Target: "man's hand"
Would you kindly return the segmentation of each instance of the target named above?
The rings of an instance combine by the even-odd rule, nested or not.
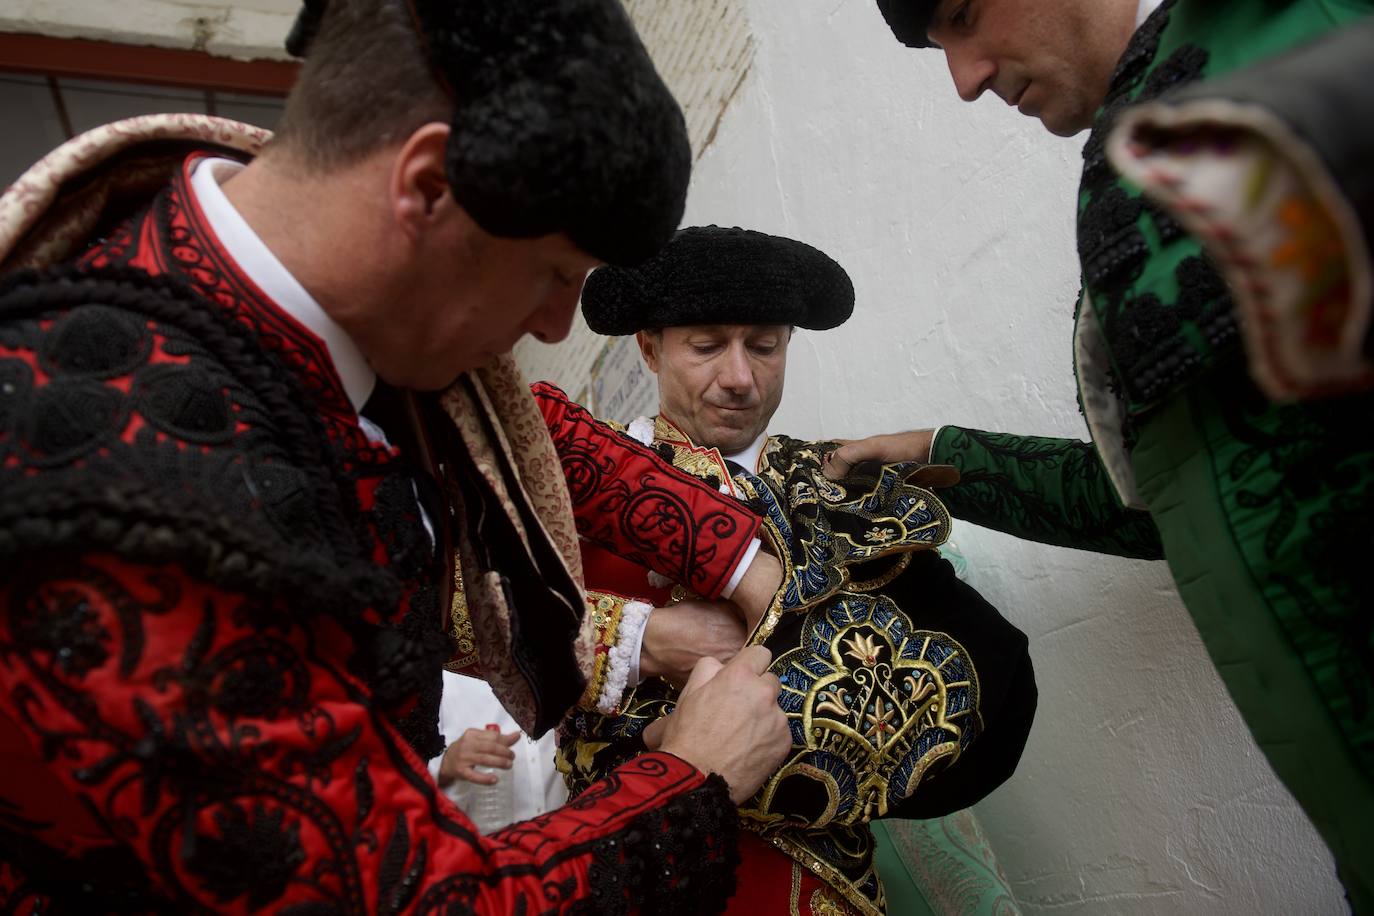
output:
[[[772,654],[763,646],[748,646],[725,665],[710,658],[699,661],[685,687],[674,712],[652,723],[643,735],[647,746],[674,754],[704,772],[719,774],[728,784],[732,800],[738,805],[751,796],[785,759],[792,745],[787,719],[777,704],[780,680],[767,670]]]
[[[822,471],[829,480],[838,480],[848,476],[854,466],[867,461],[877,461],[884,464],[899,462],[912,462],[929,463],[935,429],[924,429],[903,433],[878,435],[858,440],[840,440],[843,444],[826,456]]]
[[[781,564],[777,557],[760,548],[729,599],[743,611],[747,630],[752,631],[770,606],[782,582],[783,573]]]
[[[459,779],[482,785],[494,785],[499,781],[496,774],[477,771],[474,767],[478,765],[509,770],[516,755],[509,749],[523,734],[518,730],[504,735],[494,728],[488,729],[469,729],[446,749],[441,762],[437,782],[442,788]]]
[[[640,674],[645,677],[659,676],[681,689],[687,683],[697,663],[705,657],[727,662],[743,647],[746,635],[742,612],[731,603],[692,600],[654,609],[647,620],[640,656]]]

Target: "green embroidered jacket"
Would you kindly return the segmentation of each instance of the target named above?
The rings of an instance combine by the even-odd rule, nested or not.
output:
[[[1111,87],[1083,150],[1084,166],[1079,193],[1078,245],[1084,290],[1076,312],[1075,369],[1093,442],[1011,435],[947,426],[936,434],[930,461],[959,467],[963,482],[941,494],[954,516],[1027,539],[1124,556],[1161,559],[1159,532],[1136,496],[1128,452],[1134,443],[1134,428],[1158,406],[1211,371],[1244,373],[1234,315],[1224,281],[1205,258],[1200,245],[1171,218],[1113,172],[1104,155],[1105,140],[1117,113],[1125,106],[1150,99],[1174,87],[1241,68],[1374,12],[1372,0],[1166,0],[1133,36],[1113,75]]]

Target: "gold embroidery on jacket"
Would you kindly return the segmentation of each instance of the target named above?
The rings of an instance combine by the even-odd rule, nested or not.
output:
[[[831,483],[819,471],[824,449],[776,436],[767,441],[759,474],[730,477],[718,451],[698,448],[662,417],[655,423],[656,444],[670,444],[674,466],[702,478],[717,477],[765,518],[759,534],[782,561],[785,583],[749,641],[755,643],[790,632],[785,645],[777,645],[772,671],[783,681],[780,701],[791,725],[795,743],[788,761],[741,810],[743,825],[827,883],[834,894],[796,902],[817,912],[845,904],[868,916],[883,913],[885,895],[873,865],[873,839],[866,823],[909,798],[930,774],[955,761],[980,730],[978,674],[964,647],[946,633],[916,629],[910,616],[881,590],[909,568],[912,553],[937,547],[948,538],[950,515],[934,493],[908,482],[909,469],[885,465],[868,478]],[[575,796],[635,752],[638,737],[651,721],[673,710],[678,693],[664,681],[652,678],[630,692],[614,718],[577,709],[565,723],[557,762]]]
[[[444,666],[453,672],[471,668],[478,664],[475,638],[463,585],[463,581],[460,564],[455,558],[453,565],[453,587],[450,611],[450,634],[455,650],[454,657]]]

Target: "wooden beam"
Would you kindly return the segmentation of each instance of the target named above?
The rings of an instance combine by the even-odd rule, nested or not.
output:
[[[64,38],[0,31],[0,70],[53,77],[107,80],[280,97],[285,95],[294,81],[299,67],[297,62],[264,60],[242,61],[217,57],[198,51],[131,45],[86,39]]]
[[[75,135],[69,111],[56,77],[48,76],[46,80],[52,102],[65,138],[70,141]]]

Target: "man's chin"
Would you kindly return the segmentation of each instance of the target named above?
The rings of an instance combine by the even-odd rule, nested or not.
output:
[[[1078,135],[1091,126],[1090,123],[1051,123],[1042,117],[1041,120],[1047,131],[1056,136],[1063,138],[1069,138]]]
[[[458,369],[451,365],[424,365],[418,364],[393,371],[377,371],[378,378],[391,386],[421,392],[436,392],[446,390],[466,369]]]
[[[1066,111],[1052,106],[1048,109],[1037,113],[1023,112],[1041,121],[1043,127],[1050,133],[1056,136],[1066,138],[1072,137],[1091,127],[1092,121],[1092,113],[1085,116],[1076,111]]]
[[[729,455],[743,451],[751,445],[758,436],[750,432],[745,432],[735,428],[718,427],[712,431],[711,446],[717,449],[723,454]]]

